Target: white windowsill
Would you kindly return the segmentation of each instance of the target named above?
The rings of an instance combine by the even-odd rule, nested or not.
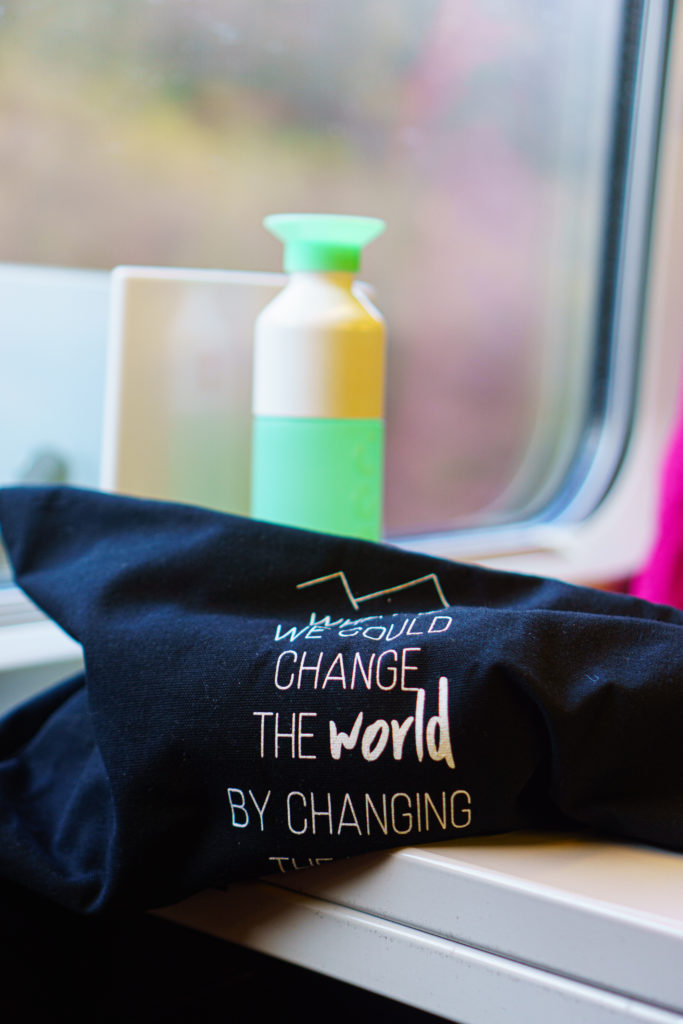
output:
[[[81,658],[81,647],[70,637],[51,621],[45,620],[2,627],[2,642],[0,646],[0,672],[36,667],[51,664],[57,666],[63,663],[69,663]]]

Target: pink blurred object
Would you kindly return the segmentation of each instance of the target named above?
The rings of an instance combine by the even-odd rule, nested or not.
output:
[[[630,589],[633,594],[654,602],[683,608],[683,399],[679,420],[673,436],[664,465],[661,484],[657,539],[648,561],[641,574],[633,579]]]

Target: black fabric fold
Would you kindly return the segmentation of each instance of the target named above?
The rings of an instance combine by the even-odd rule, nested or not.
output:
[[[379,848],[568,823],[683,850],[683,612],[624,596],[446,562],[391,547],[280,527],[196,508],[66,488],[8,488],[0,492],[0,525],[19,586],[83,646],[86,671],[16,710],[0,723],[0,874],[76,910],[142,909],[169,903],[205,887]]]

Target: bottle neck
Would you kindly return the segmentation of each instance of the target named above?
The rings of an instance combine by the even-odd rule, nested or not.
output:
[[[289,281],[293,284],[318,284],[322,282],[335,287],[350,290],[355,280],[355,275],[353,272],[341,271],[294,271],[289,273]]]

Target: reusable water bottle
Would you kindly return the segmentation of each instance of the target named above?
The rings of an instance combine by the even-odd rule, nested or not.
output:
[[[255,331],[253,412],[252,514],[256,518],[320,531],[376,540],[381,534],[384,441],[383,405],[385,350],[385,322],[355,278],[362,248],[384,231],[384,222],[375,218],[292,214],[267,217],[264,225],[285,244],[284,267],[290,276],[287,286],[258,316]]]

